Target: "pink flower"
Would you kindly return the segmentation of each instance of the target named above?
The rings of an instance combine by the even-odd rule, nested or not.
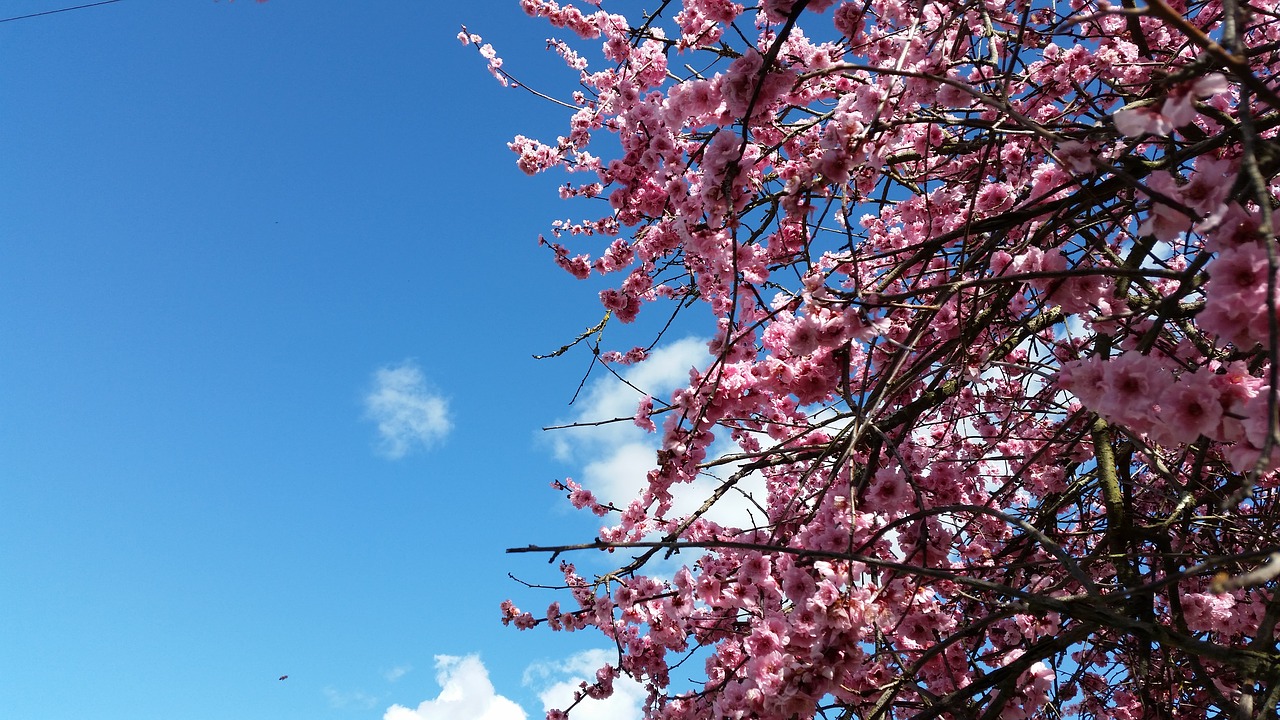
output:
[[[1127,137],[1138,138],[1148,134],[1165,137],[1174,129],[1189,124],[1195,119],[1197,112],[1192,104],[1193,99],[1209,97],[1225,91],[1230,87],[1226,78],[1220,74],[1211,74],[1189,83],[1184,83],[1172,89],[1161,104],[1158,112],[1150,105],[1123,108],[1112,115],[1117,129]]]
[[[870,509],[882,511],[890,515],[896,515],[905,514],[914,500],[912,492],[901,469],[897,468],[881,468],[875,474],[874,478],[867,491],[867,504]]]
[[[1207,236],[1206,248],[1214,252],[1219,252],[1226,248],[1254,243],[1261,239],[1259,232],[1260,222],[1259,212],[1247,211],[1239,205],[1233,202],[1223,212],[1223,217]],[[1272,228],[1280,227],[1280,212],[1274,212],[1272,219]]]
[[[1180,207],[1170,205],[1164,200],[1153,196],[1148,218],[1141,223],[1137,230],[1138,234],[1147,236],[1152,235],[1163,241],[1171,241],[1177,239],[1181,233],[1191,229],[1193,222]],[[1148,188],[1176,202],[1182,196],[1179,187],[1169,173],[1164,171],[1157,171],[1151,175],[1148,181]]]
[[[1195,171],[1190,174],[1187,184],[1180,188],[1179,196],[1192,209],[1202,216],[1215,216],[1215,222],[1226,210],[1224,204],[1235,180],[1234,161],[1203,156],[1196,161]]]
[[[584,279],[589,276],[591,267],[588,256],[582,254],[569,258],[569,251],[562,245],[548,241],[540,236],[538,244],[550,247],[555,255],[555,263],[578,279]]]
[[[1208,269],[1215,293],[1218,297],[1229,298],[1252,298],[1259,287],[1265,287],[1268,267],[1268,258],[1265,249],[1256,243],[1250,243],[1221,251],[1216,259],[1209,264]]]
[[[766,694],[775,695],[782,690],[786,682],[784,676],[788,664],[785,656],[778,652],[772,652],[767,654],[755,656],[748,661],[747,670],[748,675],[757,687]]]
[[[656,426],[651,417],[653,413],[654,401],[651,396],[646,395],[639,404],[634,419],[634,424],[639,427],[651,433],[656,431]]]
[[[1164,437],[1176,443],[1192,443],[1202,435],[1209,436],[1216,435],[1222,416],[1222,406],[1219,393],[1208,380],[1206,374],[1191,373],[1182,375],[1179,381],[1165,387],[1159,398],[1160,420],[1158,427]]]
[[[973,93],[965,90],[969,84],[953,71],[948,71],[947,78],[954,83],[942,83],[937,90],[937,102],[943,107],[960,109],[972,106],[975,100]]]
[[[532,175],[550,168],[558,164],[561,158],[556,149],[537,141],[518,134],[508,146],[513,152],[520,154],[516,164],[525,174]]]
[[[633,322],[637,316],[641,306],[640,300],[633,294],[610,288],[600,292],[601,303],[607,309],[613,312],[618,319],[624,323]]]
[[[789,564],[784,571],[782,578],[782,590],[788,598],[798,605],[803,605],[805,601],[815,593],[817,588],[816,583],[808,571],[793,564]]]
[[[784,22],[790,14],[795,3],[795,0],[764,0],[763,5],[763,9],[767,18],[772,22]]]
[[[517,628],[522,630],[529,629],[537,625],[536,619],[529,613],[520,611],[511,600],[506,600],[501,603],[502,621],[503,625],[507,625],[514,624]]]
[[[827,354],[821,354],[810,358],[806,358],[796,363],[790,368],[793,372],[789,386],[791,391],[802,405],[820,402],[834,391],[838,377],[838,369]]]
[[[755,585],[764,583],[766,579],[770,577],[771,563],[768,557],[760,553],[753,553],[743,561],[740,570],[739,583]]]
[[[566,479],[563,484],[570,492],[568,496],[571,503],[576,509],[582,509],[586,507],[594,507],[597,505],[596,500],[592,492],[583,488],[577,483],[571,479]]]
[[[1197,113],[1192,104],[1193,99],[1209,97],[1229,90],[1229,84],[1224,75],[1214,73],[1197,79],[1193,82],[1180,84],[1170,91],[1161,108],[1161,113],[1174,128],[1190,124],[1195,118]]]
[[[1172,129],[1172,124],[1162,115],[1148,106],[1135,107],[1122,109],[1113,114],[1112,118],[1118,131],[1127,137],[1139,138],[1147,134],[1159,136],[1167,136]]]
[[[1073,173],[1079,175],[1087,175],[1095,173],[1094,161],[1097,155],[1096,150],[1088,144],[1081,142],[1070,140],[1064,142],[1060,145],[1056,154],[1059,160]]]
[[[1210,280],[1206,287],[1206,308],[1196,317],[1200,326],[1242,349],[1250,348],[1267,338],[1269,324],[1266,300],[1267,277],[1269,265],[1265,249],[1255,242],[1223,249],[1207,268]]]
[[[1229,633],[1235,599],[1230,594],[1220,594],[1197,592],[1182,595],[1180,602],[1188,629],[1194,632],[1212,632]]]
[[[846,2],[836,9],[833,15],[833,20],[836,30],[851,41],[856,42],[860,40],[864,32],[864,18],[866,5],[862,2]]]
[[[816,323],[810,318],[806,316],[796,320],[788,337],[787,349],[795,356],[800,357],[810,355],[818,349],[821,332]]]
[[[1242,421],[1247,441],[1260,452],[1265,447],[1270,430],[1270,419],[1268,413],[1270,401],[1268,389],[1265,385],[1259,393],[1245,403],[1241,410],[1244,417]]]
[[[1126,352],[1106,362],[1099,363],[1101,379],[1091,400],[1086,406],[1108,419],[1125,425],[1138,432],[1147,432],[1155,421],[1154,405],[1156,389],[1169,380],[1169,374],[1156,359],[1136,352]],[[1089,394],[1089,382],[1085,381],[1086,374],[1074,375],[1081,370],[1075,370],[1068,376],[1085,394]]]
[[[986,184],[979,190],[975,200],[975,209],[983,213],[994,214],[1006,210],[1012,206],[1015,201],[1008,184],[996,182]]]
[[[761,71],[764,66],[764,57],[753,47],[731,63],[725,74],[720,77],[718,85],[728,111],[735,116],[745,116],[749,107],[753,117],[770,112],[773,106],[791,87],[794,81],[794,73],[787,71],[778,71],[771,68],[761,78]]]

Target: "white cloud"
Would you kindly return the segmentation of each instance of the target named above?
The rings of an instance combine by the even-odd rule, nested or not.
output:
[[[624,504],[637,494],[647,481],[647,473],[656,463],[655,448],[652,443],[640,442],[628,442],[614,446],[596,458],[585,463],[582,469],[580,482],[604,499]]]
[[[645,486],[647,472],[655,466],[659,435],[645,432],[628,419],[618,423],[556,430],[554,437],[557,458],[578,465],[577,480],[603,500],[624,505],[639,495]],[[653,351],[647,360],[623,372],[624,383],[611,375],[602,375],[587,387],[570,422],[595,422],[616,418],[631,418],[644,392],[664,401],[673,389],[687,385],[690,368],[704,369],[712,361],[703,339],[687,338]],[[736,489],[721,499],[705,517],[725,525],[748,527],[761,520],[761,512],[747,495],[764,500],[764,480],[757,472],[737,482]],[[720,479],[704,475],[691,484],[674,487],[672,515],[685,515],[698,509],[720,484]],[[711,454],[737,452],[737,446],[726,438],[715,442]],[[739,469],[737,464],[721,468],[718,476],[725,479]],[[662,415],[653,419],[661,427]]]
[[[635,413],[639,402],[645,393],[664,401],[673,389],[688,383],[690,368],[705,368],[711,359],[704,339],[686,338],[656,350],[643,362],[630,368],[620,367],[625,383],[607,373],[600,374],[586,389],[575,405],[576,413],[562,424],[577,422],[595,422],[624,417],[622,422],[590,427],[571,428],[555,431],[553,438],[557,458],[568,461],[581,461],[584,455],[598,455],[602,450],[630,441],[643,441],[646,435],[629,420]],[[661,415],[654,420],[661,427]]]
[[[435,699],[423,701],[416,709],[394,704],[385,712],[383,720],[528,720],[525,711],[514,702],[496,693],[486,669],[476,655],[461,657],[441,655],[435,657],[437,673],[436,679],[442,690]]]
[[[416,363],[407,360],[399,364],[380,368],[373,374],[373,387],[364,400],[366,418],[376,423],[380,439],[379,453],[391,459],[400,459],[415,449],[429,447],[445,437],[452,428],[446,400],[428,389],[425,377]]]
[[[579,482],[601,497],[624,505],[638,494],[646,485],[648,471],[656,465],[655,447],[651,443],[629,442],[609,448],[605,453],[583,466]],[[766,494],[764,477],[755,471],[738,481],[732,490],[721,498],[704,516],[725,526],[750,527],[763,520],[763,514],[757,503],[763,504]],[[690,483],[672,487],[673,501],[671,512],[673,516],[687,515],[699,509],[724,481],[742,468],[742,462],[724,466],[714,477],[705,473]],[[711,455],[738,451],[730,440],[713,444]]]
[[[616,655],[604,650],[592,650],[576,654],[563,662],[535,664],[525,671],[525,684],[541,688],[538,693],[545,710],[568,708],[573,703],[574,693],[580,689],[582,681],[594,682],[596,670],[606,664],[617,665]],[[640,684],[624,676],[614,680],[614,693],[607,699],[585,699],[571,711],[572,720],[638,720],[643,717],[643,704],[648,694]]]
[[[378,698],[361,691],[341,692],[331,687],[325,687],[322,691],[331,707],[336,708],[352,707],[370,709],[376,706]]]
[[[385,672],[384,675],[385,679],[389,682],[395,682],[407,674],[413,668],[410,666],[396,666]]]

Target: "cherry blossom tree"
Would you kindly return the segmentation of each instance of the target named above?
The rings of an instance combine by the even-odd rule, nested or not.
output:
[[[1277,247],[1280,3],[1270,0],[765,0],[757,8],[726,0],[585,3],[522,0],[520,6],[562,35],[547,44],[569,65],[568,132],[548,143],[518,135],[510,145],[523,172],[567,171],[562,191],[589,219],[555,224],[544,243],[552,260],[576,277],[617,277],[601,295],[606,320],[580,338],[609,369],[643,361],[652,347],[600,347],[603,327],[634,322],[639,313],[705,309],[713,359],[670,396],[645,398],[632,419],[661,443],[643,491],[635,498],[602,498],[568,478],[556,484],[575,506],[605,518],[598,536],[576,544],[521,547],[562,560],[563,596],[536,615],[504,602],[504,623],[602,634],[618,656],[581,690],[580,702],[608,695],[620,674],[646,685],[648,718],[959,718],[1273,718],[1280,691],[1280,592],[1277,388]],[[715,520],[714,509],[749,480],[764,488],[741,523]],[[500,82],[522,86],[494,49],[464,28]],[[613,560],[613,572],[583,574],[570,562],[586,551]],[[718,478],[715,491],[678,512],[697,479]]]

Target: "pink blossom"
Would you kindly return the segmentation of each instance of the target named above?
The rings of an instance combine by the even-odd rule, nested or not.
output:
[[[594,495],[590,491],[583,488],[571,479],[566,479],[563,483],[564,487],[570,491],[568,496],[571,503],[576,509],[582,509],[588,507],[593,507],[597,504]]]
[[[983,186],[978,192],[975,203],[975,208],[979,211],[985,213],[995,213],[1006,210],[1012,206],[1015,199],[1006,183],[991,183]]]
[[[1177,86],[1169,92],[1157,110],[1150,105],[1123,108],[1114,114],[1113,119],[1118,130],[1125,136],[1136,138],[1148,134],[1165,137],[1174,129],[1191,123],[1197,114],[1192,104],[1192,99],[1209,97],[1225,91],[1229,87],[1225,77],[1219,74],[1211,74]]]
[[[865,5],[855,0],[845,0],[835,11],[833,15],[833,23],[837,31],[853,42],[857,42],[863,34],[864,26]]]
[[[1230,203],[1227,207],[1220,222],[1209,231],[1206,245],[1209,250],[1217,252],[1226,248],[1254,243],[1261,239],[1258,233],[1260,225],[1260,213],[1247,211],[1238,204]],[[1273,213],[1272,222],[1273,228],[1280,227],[1280,213]]]
[[[1192,82],[1178,85],[1168,94],[1161,108],[1161,112],[1173,127],[1181,127],[1191,123],[1197,114],[1192,104],[1192,99],[1209,97],[1226,91],[1229,87],[1228,81],[1223,75],[1215,73],[1198,78]]]
[[[537,622],[530,613],[520,611],[510,600],[506,600],[501,604],[502,618],[503,625],[514,624],[517,628],[522,630],[529,629],[536,626]]]
[[[796,320],[792,326],[787,341],[788,350],[796,356],[805,356],[810,355],[819,348],[821,333],[816,323],[810,317],[804,317]]]
[[[614,313],[619,320],[624,323],[634,322],[641,305],[639,298],[632,294],[613,289],[607,289],[600,292],[600,298],[603,306]]]
[[[1173,128],[1172,123],[1164,116],[1149,106],[1138,106],[1119,110],[1112,117],[1116,127],[1125,137],[1138,138],[1148,134],[1164,137],[1168,135]]]
[[[771,563],[768,557],[759,553],[753,553],[742,562],[739,580],[740,583],[749,584],[762,584],[770,575]]]
[[[653,413],[654,401],[651,396],[646,395],[639,404],[634,419],[634,424],[639,427],[651,433],[656,431],[656,426],[651,418]]]
[[[1267,293],[1268,261],[1265,249],[1255,242],[1223,249],[1208,266],[1210,281],[1206,289],[1206,304],[1198,319],[1205,329],[1238,346],[1248,348],[1266,339],[1268,332]]]
[[[891,515],[899,513],[907,507],[912,498],[911,490],[906,481],[903,472],[896,468],[882,468],[876,472],[873,481],[868,489],[867,499],[869,504],[873,509],[885,512]]]
[[[1175,240],[1181,233],[1191,229],[1192,221],[1180,207],[1172,205],[1160,198],[1153,196],[1149,217],[1138,226],[1139,235],[1154,235],[1158,240],[1168,241]],[[1159,171],[1152,174],[1147,183],[1150,189],[1176,201],[1181,197],[1180,189],[1168,172]]]
[[[1202,157],[1197,160],[1195,171],[1190,175],[1188,183],[1180,189],[1180,197],[1194,210],[1202,216],[1216,219],[1226,212],[1225,204],[1231,188],[1235,181],[1234,162],[1225,159],[1206,157]]]
[[[1255,110],[1200,58],[1186,27],[1213,33],[1214,6],[1169,4],[1180,19],[1127,16],[1096,0],[1025,4],[834,0],[678,0],[627,19],[586,3],[521,0],[526,11],[567,32],[546,44],[568,67],[564,86],[538,89],[567,103],[565,135],[543,143],[520,135],[510,144],[522,172],[588,173],[586,181],[552,181],[589,219],[554,221],[553,262],[591,285],[611,315],[590,363],[650,363],[663,376],[662,343],[689,329],[711,353],[670,391],[641,371],[627,375],[643,395],[632,418],[660,447],[634,494],[606,507],[572,480],[557,485],[571,504],[611,518],[581,545],[602,551],[594,578],[563,566],[565,594],[578,608],[548,607],[548,628],[593,631],[620,657],[578,688],[582,697],[603,696],[624,673],[647,687],[646,720],[811,718],[824,713],[902,717],[933,711],[1019,720],[1057,714],[1119,720],[1155,715],[1201,720],[1234,715],[1243,679],[1229,662],[1190,663],[1187,642],[1166,642],[1125,619],[1125,597],[1147,597],[1151,624],[1231,650],[1255,646],[1266,590],[1246,589],[1223,601],[1194,566],[1206,557],[1243,573],[1272,533],[1270,503],[1280,474],[1253,470],[1280,462],[1280,447],[1263,459],[1271,434],[1269,251],[1256,201],[1237,187],[1247,134],[1230,124]],[[1257,13],[1241,16],[1238,77],[1272,77],[1277,24]],[[1253,146],[1269,173],[1277,130],[1260,121]],[[507,603],[502,619],[524,628],[541,622]],[[1119,480],[1125,505],[1121,518],[1107,492],[1107,477]],[[1044,642],[1064,632],[1081,633],[1071,644]],[[1236,503],[1250,482],[1256,497]]]
[[[1164,436],[1176,443],[1191,443],[1202,435],[1216,436],[1222,416],[1222,406],[1219,394],[1203,373],[1182,374],[1178,382],[1166,385],[1158,400],[1160,421],[1159,426]]]
[[[766,17],[772,22],[784,22],[790,14],[795,3],[795,0],[764,0],[762,6]]]
[[[555,166],[561,158],[556,149],[532,139],[517,135],[512,142],[508,144],[509,149],[519,154],[517,165],[525,174],[532,175]]]
[[[1152,357],[1129,351],[1103,364],[1102,392],[1097,410],[1102,414],[1141,430],[1148,428],[1153,421],[1152,407],[1156,398],[1155,391],[1164,383],[1167,373]]]
[[[1097,152],[1087,143],[1071,140],[1062,143],[1058,148],[1057,156],[1073,173],[1081,175],[1088,175],[1096,172],[1094,165]]]
[[[1188,628],[1194,632],[1228,632],[1235,600],[1231,595],[1197,592],[1181,595],[1180,603]]]

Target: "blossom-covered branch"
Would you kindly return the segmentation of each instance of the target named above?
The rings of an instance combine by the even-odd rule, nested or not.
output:
[[[647,718],[758,718],[1240,718],[1274,714],[1279,691],[1277,564],[1261,562],[1280,550],[1277,287],[1280,8],[1274,0],[1041,1],[1037,0],[764,0],[757,9],[726,0],[668,0],[627,18],[611,5],[522,0],[520,7],[570,36],[549,42],[578,84],[566,134],[546,143],[518,135],[510,146],[525,173],[568,172],[562,193],[593,216],[553,226],[549,258],[576,277],[618,277],[600,296],[609,324],[630,324],[651,307],[704,305],[713,358],[669,397],[645,397],[634,422],[659,432],[661,446],[637,498],[601,498],[572,480],[557,483],[573,504],[609,519],[593,541],[519,551],[632,553],[611,572],[590,576],[561,564],[570,609],[556,602],[536,616],[505,602],[503,620],[523,628],[594,629],[619,647],[618,660],[582,689],[581,702],[606,695],[619,672],[647,685]],[[751,480],[757,512],[732,522],[716,509]],[[593,362],[644,363],[647,349],[594,349]],[[496,50],[486,49],[490,69],[505,78]]]

